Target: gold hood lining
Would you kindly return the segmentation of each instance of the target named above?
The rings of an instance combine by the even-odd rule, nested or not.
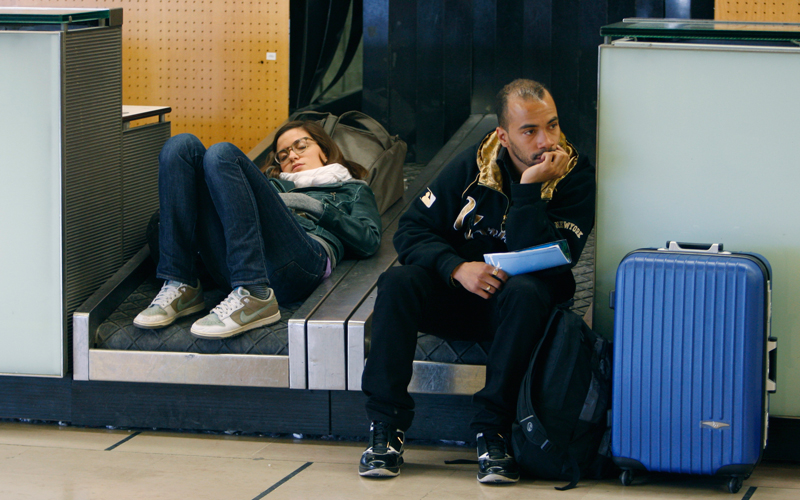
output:
[[[495,131],[485,137],[478,148],[477,157],[477,162],[479,169],[478,183],[495,190],[502,192],[503,181],[501,172],[496,160],[502,146]],[[572,144],[567,141],[564,134],[561,133],[559,144],[566,151],[570,157],[566,172],[562,177],[550,180],[542,184],[541,189],[541,198],[545,200],[551,200],[558,182],[568,175],[577,163],[578,157],[577,151]]]

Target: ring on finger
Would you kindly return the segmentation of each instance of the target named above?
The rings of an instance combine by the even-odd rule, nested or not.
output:
[[[486,289],[485,290],[486,292],[490,292],[492,287],[491,285],[487,285]]]

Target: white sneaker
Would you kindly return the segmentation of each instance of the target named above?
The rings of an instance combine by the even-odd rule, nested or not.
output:
[[[148,307],[136,316],[133,322],[135,326],[145,329],[161,328],[172,324],[177,318],[199,312],[205,308],[202,286],[199,282],[197,288],[175,281],[169,280],[164,283],[160,291]]]
[[[191,326],[191,333],[197,337],[209,339],[215,339],[231,337],[258,327],[273,324],[281,319],[278,303],[271,288],[267,299],[261,300],[251,295],[245,288],[240,286],[233,290],[226,299],[210,311],[210,314],[198,320]]]

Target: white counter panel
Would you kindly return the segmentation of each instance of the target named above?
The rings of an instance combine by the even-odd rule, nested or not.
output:
[[[61,38],[59,33],[0,31],[0,188],[0,373],[62,376],[64,371],[62,293],[62,236],[61,79]]]
[[[800,398],[796,397],[800,375],[800,156],[796,146],[800,132],[800,48],[769,50],[755,47],[628,43],[601,46],[598,106],[598,199],[594,325],[596,331],[611,336],[613,327],[613,311],[609,309],[608,294],[613,289],[616,267],[627,253],[641,247],[663,247],[667,240],[724,243],[726,250],[759,252],[769,260],[774,272],[772,330],[778,338],[778,393],[771,398],[771,415],[800,416]]]

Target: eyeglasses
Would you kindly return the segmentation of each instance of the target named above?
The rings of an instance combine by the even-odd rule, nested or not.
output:
[[[295,152],[297,155],[301,155],[308,147],[308,141],[314,142],[313,138],[307,137],[302,137],[293,142],[290,146],[284,149],[277,152],[275,156],[275,160],[279,166],[287,162],[289,158],[290,150]]]

